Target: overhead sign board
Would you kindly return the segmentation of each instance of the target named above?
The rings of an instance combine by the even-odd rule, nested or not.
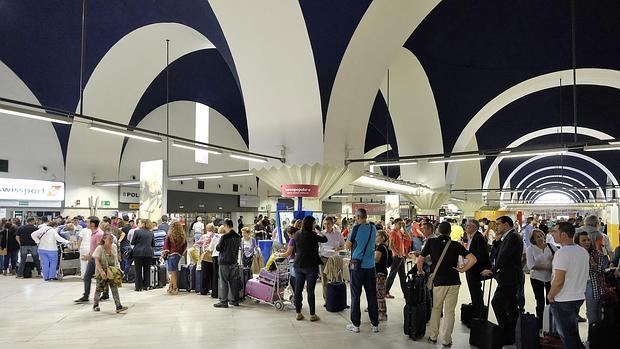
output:
[[[281,197],[319,197],[319,185],[295,184],[282,184],[281,187]]]
[[[119,198],[119,202],[122,203],[140,203],[140,188],[138,187],[131,187],[121,186],[120,189]]]
[[[65,188],[64,183],[58,182],[35,180],[0,178],[0,200],[40,201],[63,201],[65,196]]]

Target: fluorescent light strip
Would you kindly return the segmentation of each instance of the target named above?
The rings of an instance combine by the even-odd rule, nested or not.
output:
[[[37,111],[27,109],[5,105],[0,105],[0,113],[3,113],[15,116],[17,116],[56,123],[65,124],[69,125],[73,122],[71,118],[63,116],[55,115]]]
[[[620,150],[620,142],[617,143],[619,144],[613,144],[613,143],[601,145],[586,146],[582,149],[587,152],[602,151],[609,151]]]
[[[185,177],[181,178],[169,178],[170,181],[188,181],[194,179],[191,177]]]
[[[137,185],[141,183],[138,181],[133,181],[131,182],[126,182],[120,183],[123,185]]]
[[[233,158],[237,159],[246,160],[254,162],[266,163],[268,159],[256,157],[243,155],[235,154],[230,154],[230,157]]]
[[[119,186],[119,183],[104,183],[99,185],[102,185],[100,186],[107,187],[114,187]]]
[[[415,161],[405,161],[401,162],[384,162],[374,163],[370,165],[370,171],[374,171],[375,166],[376,167],[381,167],[398,166],[415,165],[419,162]]]
[[[253,174],[251,173],[243,173],[241,174],[231,174],[227,176],[230,177],[240,177],[249,176],[253,176]]]
[[[439,159],[432,159],[427,162],[431,163],[445,163],[458,162],[471,161],[482,160],[486,159],[486,156],[476,156],[472,157],[451,157]]]
[[[499,157],[504,158],[511,158],[526,157],[542,155],[560,155],[568,152],[568,150],[564,148],[562,149],[541,150],[535,151],[511,152],[507,154],[504,154],[500,153]]]
[[[179,148],[181,148],[191,150],[204,151],[213,154],[220,155],[223,153],[220,151],[214,150],[205,146],[197,144],[192,144],[184,143],[174,142],[173,141],[172,146]]]
[[[197,179],[216,179],[223,178],[223,176],[221,175],[215,175],[211,176],[205,176],[197,177]]]
[[[155,143],[161,143],[161,138],[144,134],[135,133],[135,132],[107,126],[91,124],[88,128],[95,131],[97,131],[117,135],[131,138]]]

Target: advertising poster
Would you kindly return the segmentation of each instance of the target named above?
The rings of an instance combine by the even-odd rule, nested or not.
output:
[[[153,221],[158,221],[162,215],[166,213],[166,180],[164,176],[165,161],[161,160],[140,162],[140,204],[139,217],[149,219]]]
[[[281,243],[285,241],[286,232],[288,228],[292,223],[294,219],[294,213],[291,211],[278,211],[277,216],[277,241]]]
[[[64,182],[58,182],[35,180],[0,178],[0,200],[12,200],[35,201],[63,201],[65,197]]]

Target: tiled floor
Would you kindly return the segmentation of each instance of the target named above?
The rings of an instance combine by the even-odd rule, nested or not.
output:
[[[82,294],[82,281],[70,276],[65,281],[47,283],[38,278],[32,279],[17,279],[0,275],[0,348],[125,348],[203,348],[207,347],[224,348],[319,348],[328,346],[332,348],[421,348],[441,348],[441,345],[434,346],[424,340],[413,342],[402,334],[402,311],[404,303],[396,282],[394,289],[398,299],[388,300],[389,321],[380,325],[381,333],[371,334],[366,313],[362,315],[362,332],[358,334],[349,333],[344,328],[348,322],[349,312],[329,313],[320,308],[317,312],[322,320],[315,323],[294,321],[294,311],[277,311],[273,307],[246,301],[240,308],[216,309],[211,306],[216,302],[209,296],[201,296],[194,293],[183,293],[178,296],[169,296],[161,289],[138,293],[128,284],[120,290],[121,301],[130,308],[126,314],[116,315],[112,300],[102,303],[100,313],[92,312],[92,304],[76,305],[72,302]],[[460,314],[457,306],[457,316],[453,337],[453,348],[468,348],[468,329],[458,321]],[[527,279],[526,284],[527,311],[534,312],[533,295]],[[469,302],[469,296],[463,279],[459,303]],[[318,305],[322,305],[320,284],[316,289]],[[586,324],[581,324],[580,332],[584,340],[587,331]]]

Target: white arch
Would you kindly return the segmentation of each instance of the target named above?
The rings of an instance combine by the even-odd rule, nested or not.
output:
[[[364,154],[364,159],[373,159],[382,154],[393,149],[390,144],[384,144],[376,147],[368,151]]]
[[[574,196],[573,196],[568,192],[561,190],[550,190],[552,191],[537,193],[532,197],[531,202],[531,203],[535,203],[536,200],[541,197],[548,194],[554,193],[558,194],[562,194],[566,196],[571,199],[574,203],[578,202],[580,200],[576,200]]]
[[[566,182],[560,181],[549,181],[541,183],[534,188],[537,189],[547,185],[556,184],[574,188],[574,185],[571,184]],[[586,196],[581,192],[577,191],[575,195],[577,196],[577,194],[583,198],[583,200],[587,200]],[[526,199],[530,196],[536,192],[530,191],[525,195],[524,199]],[[573,193],[569,188],[565,188],[572,193]],[[558,188],[552,188],[550,190],[560,189]]]
[[[595,184],[599,192],[604,198],[605,194],[600,185],[594,178],[587,173],[578,169],[572,167],[566,166],[549,166],[534,171],[529,174],[522,179],[519,183],[516,188],[519,188],[525,181],[531,177],[536,174],[544,171],[556,169],[569,170],[578,173],[587,178],[593,183]]]
[[[579,184],[580,185],[585,187],[586,185],[582,182],[573,177],[565,175],[559,175],[555,175],[543,176],[533,181],[525,187],[525,189],[529,189],[530,187],[536,183],[547,179],[556,178],[566,178],[571,180]],[[523,199],[523,194],[528,190],[525,190],[519,194],[519,199]],[[593,195],[594,197],[594,195],[593,191],[588,191]],[[575,186],[571,185],[569,185],[573,187]],[[514,188],[517,189],[519,188]]]
[[[533,139],[547,135],[562,133],[574,133],[574,126],[559,126],[557,127],[545,128],[525,135],[510,143],[507,148],[512,148],[517,147]],[[611,135],[590,128],[578,127],[576,132],[579,134],[589,136],[600,140],[613,139]],[[483,188],[488,188],[493,172],[498,169],[500,162],[504,159],[501,157],[496,157],[487,171],[483,184]]]
[[[511,103],[527,95],[550,88],[558,87],[560,78],[565,86],[573,84],[572,70],[564,70],[546,74],[529,79],[518,84],[506,90],[487,103],[482,109],[476,113],[465,127],[459,136],[451,152],[460,152],[464,151],[469,143],[481,126],[500,110]],[[578,85],[586,85],[605,86],[620,89],[620,71],[608,69],[583,68],[576,71]],[[457,168],[453,163],[448,165],[447,176],[446,183],[455,183]]]
[[[590,162],[596,166],[604,172],[616,187],[618,185],[618,181],[610,170],[595,159],[585,155],[579,153],[571,152],[567,152],[561,156],[570,156],[582,159]],[[558,156],[551,154],[543,154],[529,159],[525,161],[515,168],[509,175],[504,182],[502,189],[508,188],[510,181],[514,175],[524,167],[529,164],[540,159],[552,156]],[[500,201],[502,201],[503,197],[503,191],[500,197]]]

